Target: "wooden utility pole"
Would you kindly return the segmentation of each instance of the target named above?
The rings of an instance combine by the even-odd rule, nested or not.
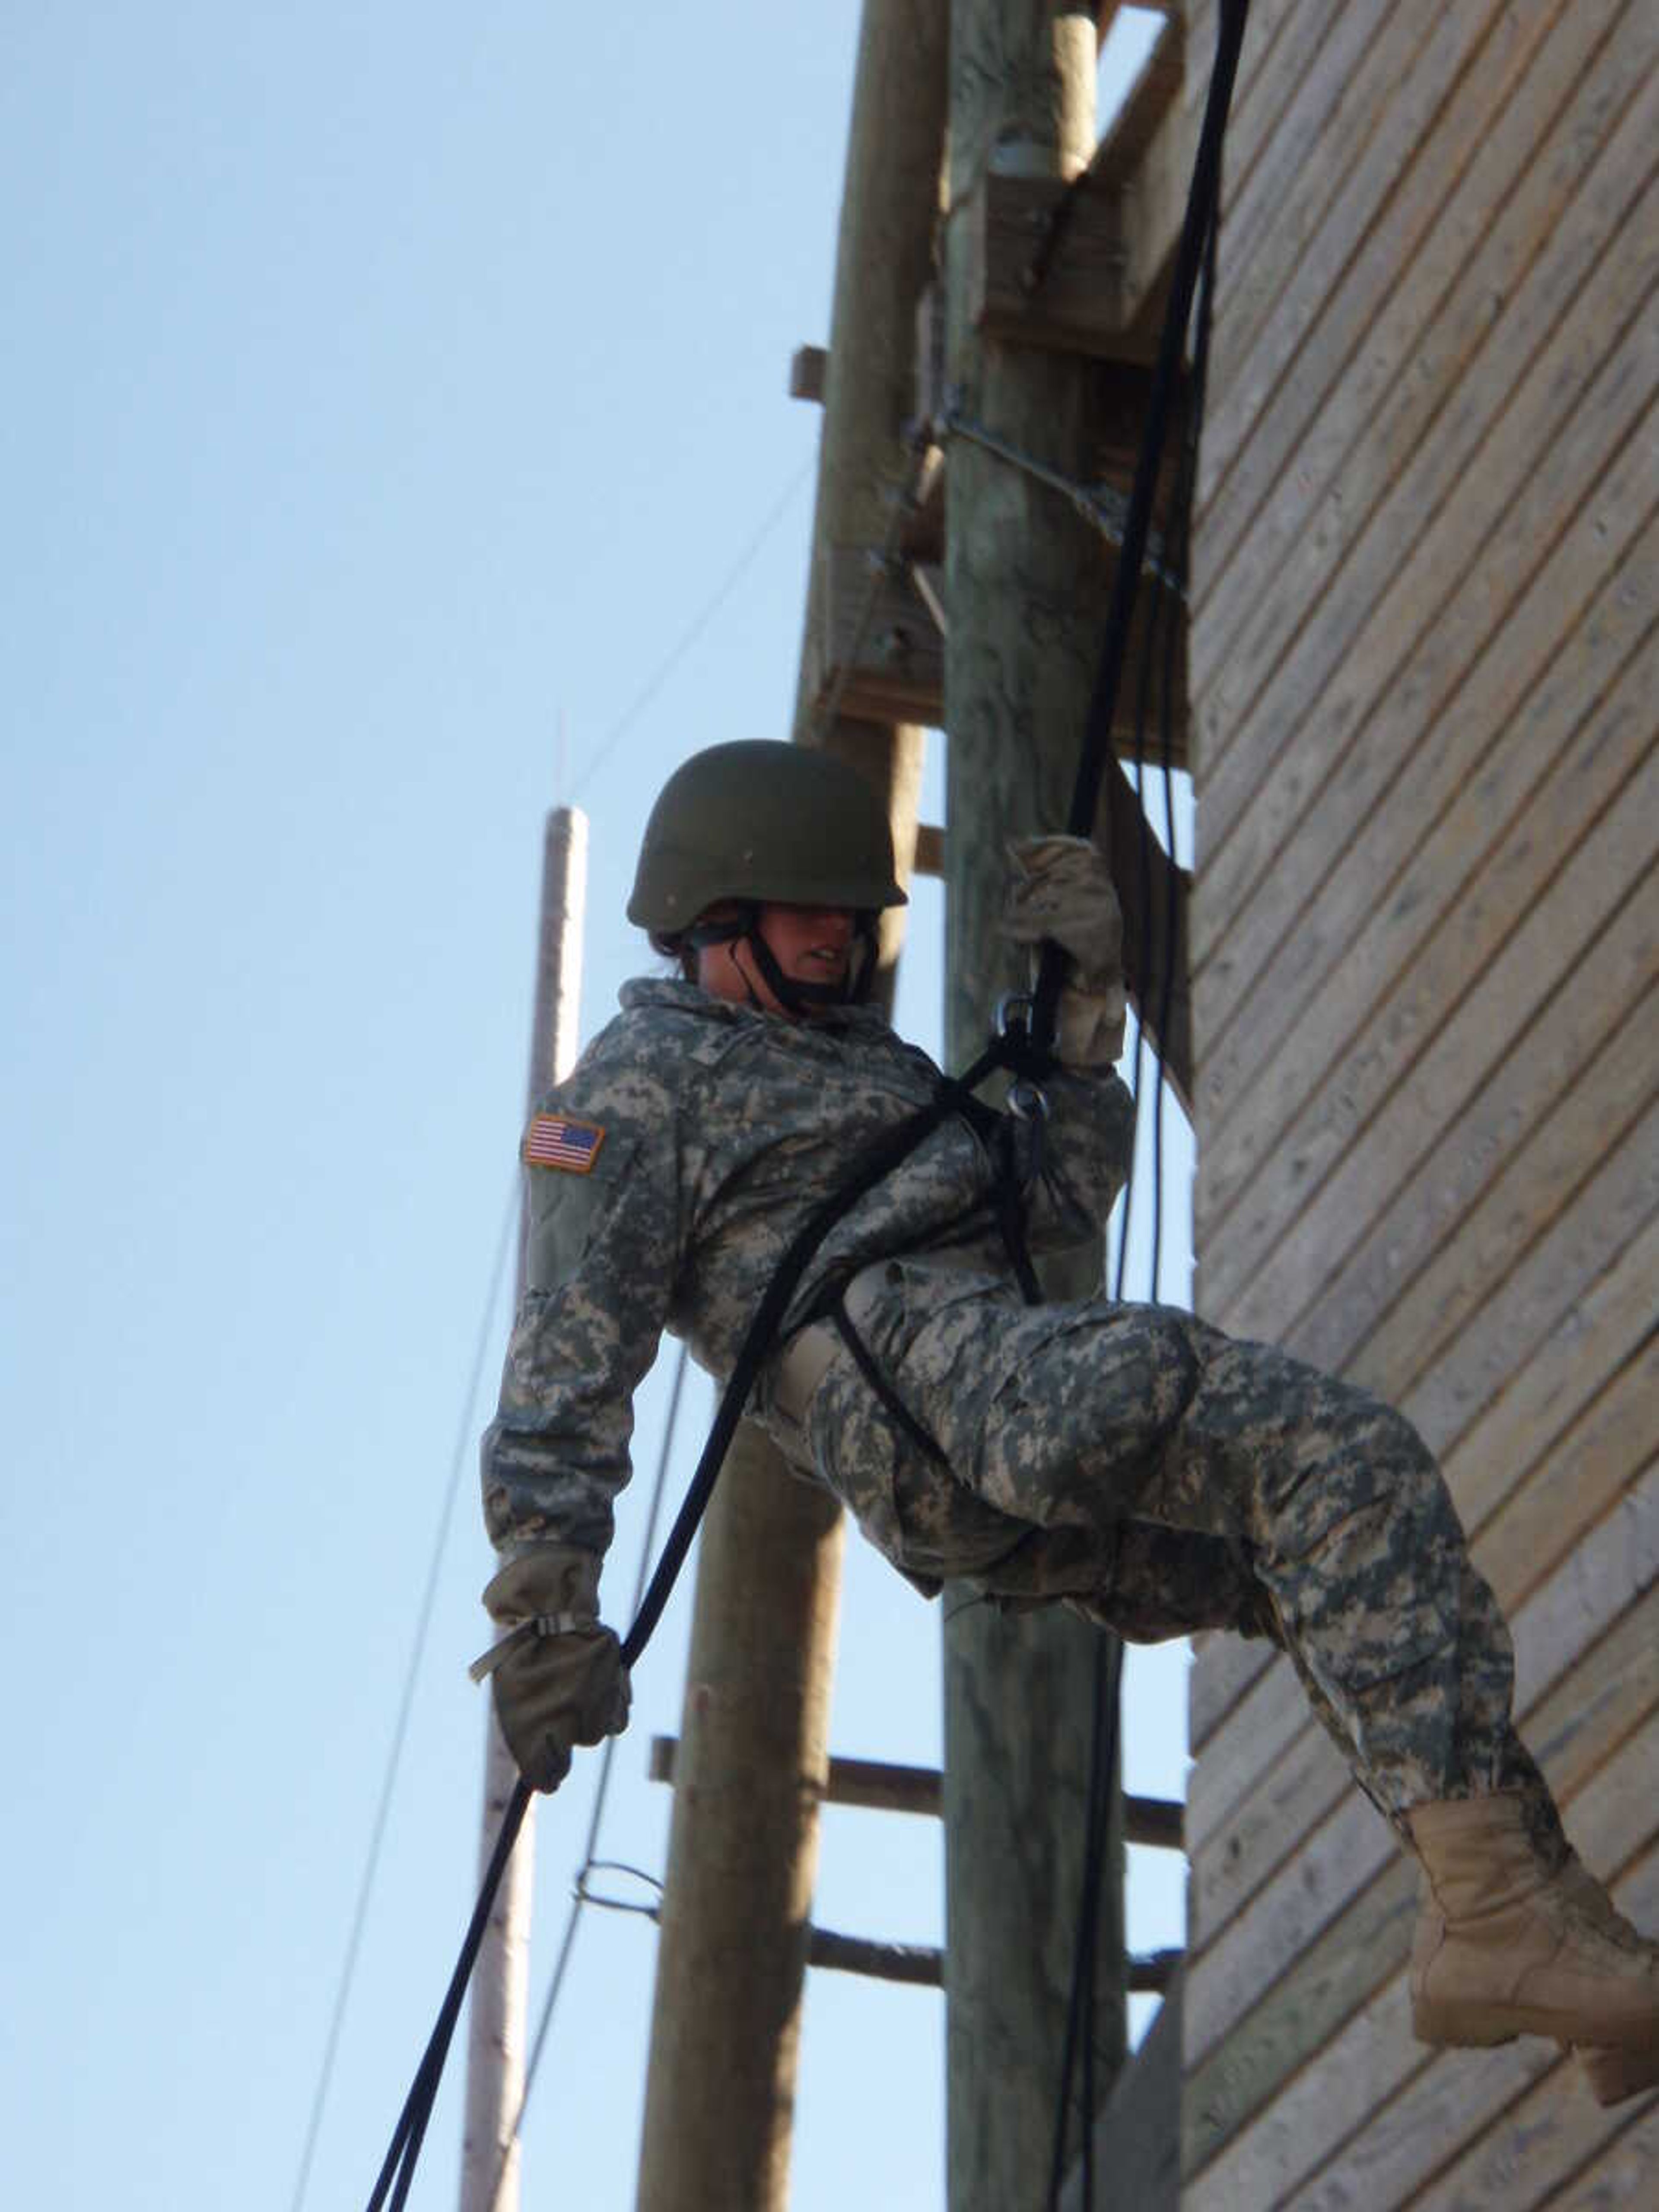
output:
[[[790,1476],[766,1437],[745,1425],[734,1443],[704,1524],[664,1900],[637,2204],[641,2212],[784,2212],[820,1801],[827,1782],[829,1712],[844,1534],[836,1501]],[[861,31],[839,247],[808,614],[794,735],[850,757],[887,797],[902,874],[914,850],[921,731],[842,716],[823,592],[836,548],[878,550],[905,475],[915,304],[927,273],[943,156],[946,0],[866,0]],[[895,915],[884,935],[884,988],[890,990],[900,929]]]
[[[520,2200],[520,2154],[514,2132],[523,2100],[526,2047],[528,1960],[534,1856],[535,1802],[532,1797],[497,1895],[472,1978],[459,2212],[515,2212]],[[547,1087],[568,1073],[576,1056],[583,918],[586,902],[587,820],[578,809],[558,808],[546,820],[527,1095],[530,1110]],[[516,1765],[501,1735],[491,1699],[488,1707],[480,1872],[487,1866],[518,1778]],[[525,1270],[525,1237],[521,1217],[516,1289],[522,1295]]]
[[[1079,1911],[1097,1632],[1053,1610],[1004,1615],[977,1604],[947,1611],[945,1626],[949,2202],[952,2212],[999,2212],[1041,2202],[1052,2153]],[[1000,991],[1024,985],[1024,964],[997,936],[1009,836],[1054,829],[1066,818],[1111,580],[1101,538],[1060,492],[1006,459],[958,436],[949,447],[945,687],[949,750],[947,1035],[950,1064],[959,1066],[981,1048]],[[1097,11],[1066,0],[953,0],[945,374],[952,411],[1073,483],[1089,477],[1094,365],[1080,356],[986,337],[974,318],[970,277],[975,226],[988,176],[1070,179],[1086,167],[1094,149]],[[1097,1943],[1095,2089],[1103,2097],[1125,2052],[1121,1843],[1109,1852]],[[1075,1273],[1042,1271],[1051,1295],[1086,1293],[1098,1285],[1099,1256]]]

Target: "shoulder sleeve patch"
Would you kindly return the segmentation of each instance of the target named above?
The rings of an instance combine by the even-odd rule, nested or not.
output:
[[[606,1133],[601,1126],[568,1120],[550,1114],[538,1113],[532,1118],[521,1142],[520,1158],[526,1166],[550,1168],[582,1175],[591,1172]]]

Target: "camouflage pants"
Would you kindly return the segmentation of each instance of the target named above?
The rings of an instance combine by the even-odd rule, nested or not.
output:
[[[1151,1640],[1214,1626],[1273,1635],[1287,1649],[1313,1705],[1370,1794],[1395,1820],[1411,1804],[1491,1789],[1543,1786],[1511,1727],[1512,1644],[1492,1592],[1473,1565],[1454,1505],[1432,1456],[1405,1419],[1373,1397],[1264,1345],[1236,1341],[1180,1310],[1097,1300],[1024,1308],[1003,1281],[895,1261],[860,1309],[860,1331],[882,1390],[848,1356],[836,1359],[812,1400],[807,1427],[815,1467],[886,1555],[916,1577],[969,1576],[991,1593],[1023,1600],[1064,1599],[1131,1639]]]

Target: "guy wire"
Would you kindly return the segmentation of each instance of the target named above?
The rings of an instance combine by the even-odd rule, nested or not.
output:
[[[464,1397],[448,1482],[434,1544],[350,1929],[292,2201],[290,2212],[300,2212],[305,2198],[368,1912],[388,1823],[389,1810],[407,1734],[416,1682],[423,1657],[434,1608],[440,1571],[453,1517],[494,1314],[506,1267],[510,1239],[520,1212],[516,1162],[489,1277],[468,1383]]]

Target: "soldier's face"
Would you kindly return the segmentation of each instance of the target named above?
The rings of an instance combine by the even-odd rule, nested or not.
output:
[[[758,927],[785,977],[793,982],[839,984],[846,981],[855,933],[855,918],[852,909],[768,903],[760,908]],[[744,1003],[755,1000],[769,1012],[786,1012],[768,987],[744,939],[702,948],[698,955],[697,982],[716,997]],[[708,918],[724,919],[718,908]]]

